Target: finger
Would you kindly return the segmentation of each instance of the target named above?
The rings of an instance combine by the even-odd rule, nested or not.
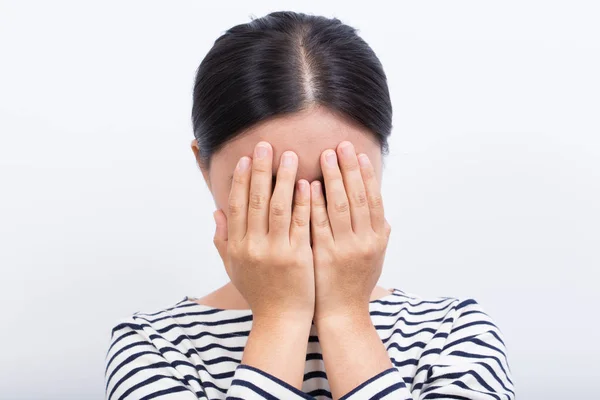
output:
[[[248,208],[248,223],[247,232],[251,235],[260,235],[264,236],[268,233],[269,217],[269,205],[272,192],[272,146],[267,142],[261,140],[255,147],[252,165],[252,170]]]
[[[392,229],[390,224],[389,224],[387,220],[386,219],[384,226],[384,232],[387,238],[388,237],[389,237],[391,233],[391,229]]]
[[[287,151],[282,154],[279,167],[277,173],[276,184],[270,201],[269,224],[269,235],[273,234],[273,238],[284,239],[289,245],[290,233],[290,223],[292,211],[292,201],[294,193],[295,178],[297,170],[297,155],[292,151]]]
[[[338,145],[338,158],[341,169],[345,189],[350,205],[350,214],[353,231],[357,233],[371,228],[371,223],[368,203],[364,184],[357,156],[353,144],[348,141],[344,141]]]
[[[384,232],[386,228],[386,221],[384,215],[384,207],[380,189],[380,185],[377,179],[375,171],[371,162],[366,154],[362,153],[358,156],[360,168],[367,195],[370,214],[371,225],[374,231],[379,232]]]
[[[226,256],[227,256],[228,234],[227,225],[228,223],[226,215],[221,211],[223,210],[217,209],[213,214],[216,226],[213,242],[220,256],[223,261],[226,268],[228,268]]]
[[[322,186],[319,181],[314,181],[311,183],[310,206],[311,231],[313,243],[316,243],[333,240],[333,234],[331,228],[325,200],[323,195]]]
[[[349,201],[347,197],[342,175],[338,165],[336,152],[330,149],[323,151],[321,158],[321,166],[323,174],[325,190],[327,198],[327,208],[331,229],[333,233],[333,238],[336,240],[345,236],[353,232],[350,214]]]
[[[310,244],[310,231],[311,209],[310,183],[306,180],[302,179],[297,182],[291,223],[290,232],[290,242],[293,247],[303,243]]]
[[[244,156],[239,160],[233,175],[232,182],[228,202],[228,235],[230,240],[240,241],[245,237],[247,229],[247,215],[250,178],[250,167],[252,160],[248,157]]]

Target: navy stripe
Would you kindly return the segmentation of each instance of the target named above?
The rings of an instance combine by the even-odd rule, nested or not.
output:
[[[471,388],[463,382],[461,381],[455,381],[451,383],[450,384],[450,385],[457,386],[471,393],[475,392],[477,393],[486,395],[496,400],[501,400],[500,396],[490,392],[485,392]],[[432,386],[434,387],[428,388],[434,390],[442,388],[443,387],[437,386]]]
[[[467,299],[461,302],[456,306],[456,310],[459,310],[470,305],[477,305],[478,307],[478,303],[473,299]]]
[[[310,400],[311,398],[304,393],[293,386],[282,380],[274,376],[254,367],[245,364],[241,364],[236,368],[242,369],[246,369],[251,370],[269,379],[270,380],[275,382],[286,388],[290,391],[305,398]]]
[[[327,379],[327,375],[326,375],[325,371],[312,371],[308,373],[305,373],[303,379],[305,381],[315,378]]]
[[[121,385],[138,372],[142,370],[154,369],[158,369],[162,370],[169,367],[169,364],[166,362],[159,362],[151,365],[135,368],[130,371],[114,384],[109,394],[111,398],[114,393]],[[107,385],[106,391],[108,387]]]
[[[499,349],[489,344],[477,339],[481,336],[489,333],[493,335],[503,346],[504,343],[498,336],[495,332],[491,331],[487,331],[482,333],[465,337],[446,344],[443,349],[443,351],[466,342],[480,343],[485,346],[492,349],[496,350],[504,355],[504,353]]]
[[[149,400],[162,396],[169,394],[186,391],[188,391],[188,389],[184,387],[180,386],[176,386],[176,387],[169,388],[167,389],[163,389],[143,397],[139,399],[142,400]],[[190,392],[194,393],[193,391]]]
[[[396,324],[401,321],[408,326],[417,326],[422,324],[439,322],[444,320],[445,317],[442,317],[430,320],[418,321],[411,321],[407,320],[404,316],[398,318],[395,322]],[[401,313],[399,311],[391,313],[380,311],[371,311],[370,314],[372,316],[382,316],[386,317],[395,316]]]
[[[323,355],[320,353],[307,353],[306,361],[307,360],[323,360]]]
[[[370,398],[372,400],[377,400],[389,395],[390,394],[398,390],[399,389],[404,388],[407,386],[402,382],[397,382],[375,394],[375,395]]]
[[[127,358],[122,362],[114,369],[111,372],[108,376],[107,383],[106,382],[107,387],[109,385],[112,378],[120,369],[126,366],[131,366],[132,362],[141,357],[148,354],[156,355],[160,355],[160,353],[159,352],[151,351],[146,351],[142,352],[138,352],[133,354]]]
[[[108,361],[106,364],[105,373],[106,374],[113,360],[120,354],[134,347],[139,346],[149,346],[148,342],[144,341],[138,341],[140,342],[135,342],[125,346],[113,354],[113,355]]]
[[[308,392],[307,395],[311,396],[312,397],[326,397],[330,399],[334,398],[333,397],[330,391],[323,389],[316,389],[318,390],[313,390]]]
[[[440,380],[447,379],[458,380],[468,375],[474,377],[477,382],[488,391],[492,392],[495,390],[483,379],[482,379],[480,375],[474,371],[469,370],[462,372],[449,373],[438,375],[436,375],[435,379],[442,379]],[[431,386],[422,391],[425,393],[437,387]]]
[[[177,382],[179,382],[180,381],[170,376],[156,375],[155,375],[133,386],[132,386],[127,390],[117,399],[122,400],[123,400],[127,398],[127,396],[131,395],[131,393],[138,389],[148,385],[161,379],[168,379],[173,380]]]
[[[267,392],[250,382],[244,380],[238,379],[234,379],[232,382],[232,386],[241,386],[246,388],[254,392],[264,398],[268,400],[280,400],[276,397],[271,395]]]
[[[391,361],[397,369],[398,368],[403,367],[409,365],[414,365],[414,366],[418,365],[418,361],[420,360],[415,359],[395,360],[394,358],[390,358]]]
[[[129,336],[138,334],[135,330],[131,330],[120,336],[118,339],[113,339],[112,341],[106,354],[108,355],[114,346],[120,342],[123,339]],[[114,338],[114,329],[113,331],[113,338]]]
[[[338,399],[341,400],[345,400],[349,398],[355,393],[359,392],[360,390],[376,380],[388,374],[396,372],[396,369],[392,367],[385,370],[377,374],[370,378],[366,381],[360,384],[349,392]]]
[[[396,349],[401,352],[402,352],[415,348],[424,348],[427,344],[423,342],[415,342],[405,347],[400,346],[399,344],[394,342],[390,344],[387,348],[388,350],[392,348]]]
[[[155,328],[158,333],[166,333],[175,328],[190,328],[200,326],[223,326],[228,324],[249,322],[253,320],[252,315],[245,316],[239,317],[214,321],[199,321],[187,323],[188,324],[176,323],[162,327],[158,329]],[[133,318],[142,320],[150,324],[151,322],[141,317],[136,316]]]
[[[491,359],[495,360],[497,364],[502,371],[505,374],[504,379],[505,377],[512,386],[513,383],[509,376],[509,372],[505,369],[502,363],[499,358],[494,356],[488,355],[484,355],[469,353],[462,351],[453,351],[448,355],[456,356],[464,358],[483,359]]]
[[[467,397],[460,395],[445,394],[439,393],[430,393],[420,399],[420,400],[437,399],[442,399],[449,400],[447,399],[456,400],[472,400],[472,397]]]
[[[455,333],[463,329],[468,328],[474,326],[486,325],[489,326],[496,328],[496,325],[491,322],[487,321],[472,321],[474,322],[467,323],[463,325],[453,328],[453,333]]]
[[[176,346],[186,340],[191,341],[197,340],[207,336],[218,339],[225,339],[245,337],[249,336],[250,331],[240,331],[222,334],[219,334],[206,331],[203,331],[196,334],[185,334],[181,335],[174,339],[169,340],[172,344]],[[163,337],[157,334],[152,334],[148,337],[151,339],[163,339]]]

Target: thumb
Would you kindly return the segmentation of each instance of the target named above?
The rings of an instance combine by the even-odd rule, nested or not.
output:
[[[227,225],[227,217],[221,209],[218,209],[212,214],[216,224],[216,228],[213,240],[213,242],[218,251],[220,256],[224,262],[226,261],[227,247],[228,234]]]

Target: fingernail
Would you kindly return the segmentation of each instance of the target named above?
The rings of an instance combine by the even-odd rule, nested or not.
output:
[[[320,182],[317,182],[312,185],[312,194],[315,196],[317,196],[321,194],[321,187]]]
[[[267,154],[268,150],[266,145],[262,144],[260,144],[256,146],[255,151],[255,156],[260,159],[265,158]]]
[[[345,143],[340,146],[341,147],[341,151],[344,156],[348,156],[351,155],[352,151],[352,147],[350,143]]]
[[[368,166],[369,164],[369,160],[366,154],[360,154],[358,158],[359,160],[359,164],[364,167]]]
[[[288,167],[292,165],[293,163],[293,157],[291,153],[285,152],[282,158],[282,164],[284,167]]]
[[[326,155],[326,161],[329,166],[335,166],[336,164],[336,155],[334,151],[333,150],[329,150]]]
[[[240,171],[244,171],[248,168],[249,164],[249,158],[245,156],[241,158],[240,159],[238,163],[238,170]]]
[[[307,186],[307,182],[303,180],[299,180],[301,181],[298,181],[298,187],[300,192],[304,194],[306,194]]]

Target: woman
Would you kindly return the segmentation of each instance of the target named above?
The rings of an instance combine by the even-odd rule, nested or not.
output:
[[[172,307],[152,314],[137,313],[114,327],[106,361],[106,394],[108,399],[196,399],[200,398],[361,399],[515,399],[502,333],[474,300],[443,297],[426,300],[394,288],[388,290],[376,285],[380,276],[390,232],[380,195],[383,155],[387,153],[387,138],[391,132],[392,110],[385,74],[377,57],[353,29],[338,20],[289,12],[276,12],[246,24],[235,26],[218,39],[197,70],[193,99],[194,155],[216,203],[214,240],[231,282],[202,298],[186,298]]]

